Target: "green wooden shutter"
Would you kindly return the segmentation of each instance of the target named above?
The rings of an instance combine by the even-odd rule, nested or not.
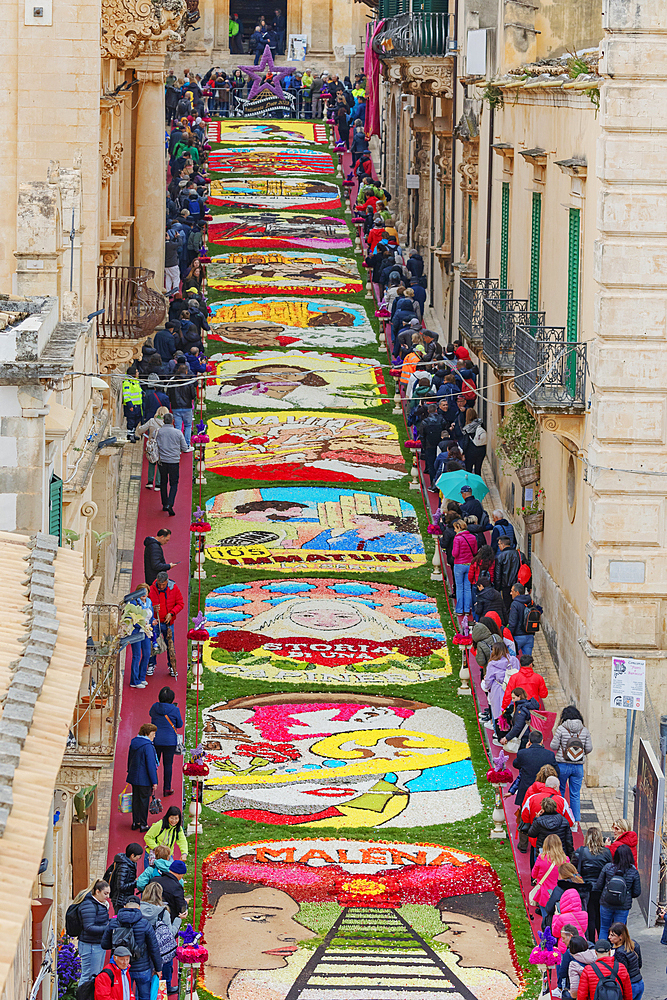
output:
[[[580,209],[569,208],[569,229],[567,307],[567,342],[578,342],[579,283],[580,279]]]
[[[49,534],[57,536],[59,545],[62,545],[62,508],[63,486],[62,481],[59,477],[52,475],[49,486]]]
[[[529,310],[534,312],[539,309],[540,271],[541,225],[541,194],[533,191],[532,200],[531,250],[530,266]]]
[[[501,235],[500,258],[500,288],[507,288],[509,237],[509,217],[510,187],[509,182],[502,182],[502,189],[501,216]]]

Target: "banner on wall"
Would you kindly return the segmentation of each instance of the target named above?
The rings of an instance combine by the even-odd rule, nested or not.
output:
[[[303,34],[295,34],[289,36],[288,54],[287,59],[290,61],[305,61],[307,49],[307,35]]]
[[[237,116],[254,118],[275,117],[280,113],[284,116],[293,116],[296,112],[296,101],[293,95],[285,94],[281,97],[276,96],[272,90],[267,89],[259,92],[257,96],[251,100],[245,99],[234,95],[234,111]]]

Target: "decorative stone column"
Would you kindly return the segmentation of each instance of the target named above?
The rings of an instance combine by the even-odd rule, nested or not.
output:
[[[136,125],[134,197],[135,201],[134,246],[134,265],[147,268],[155,272],[154,284],[161,292],[164,288],[164,260],[166,209],[165,197],[166,173],[164,144],[165,124],[164,83],[164,53],[160,51],[153,54],[146,54],[139,61],[141,68],[136,67],[136,75],[140,85],[138,99]]]

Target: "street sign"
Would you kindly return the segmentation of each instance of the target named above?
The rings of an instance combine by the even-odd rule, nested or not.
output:
[[[627,657],[612,657],[611,698],[611,707],[632,710],[644,711],[645,689],[646,661]]]
[[[350,45],[343,45],[343,55],[347,57],[356,56],[357,50],[355,43]]]
[[[406,178],[407,184],[407,189],[419,189],[420,183],[420,174],[407,174]]]

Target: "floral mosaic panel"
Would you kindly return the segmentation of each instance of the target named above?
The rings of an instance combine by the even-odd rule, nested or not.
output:
[[[237,346],[268,347],[351,348],[375,343],[375,336],[363,305],[334,300],[286,297],[252,297],[212,303],[209,340],[215,340]]]
[[[213,171],[225,173],[255,173],[264,175],[281,173],[298,174],[304,173],[333,174],[335,169],[331,154],[317,149],[300,148],[296,146],[274,146],[261,144],[257,146],[235,146],[214,151],[209,155],[208,166]]]
[[[240,251],[213,256],[207,270],[208,286],[222,291],[260,294],[273,291],[306,294],[348,294],[362,291],[363,285],[356,262],[351,258],[317,252],[294,252],[277,250],[267,251]]]
[[[221,416],[210,419],[207,429],[210,441],[205,450],[206,468],[223,475],[238,478],[343,482],[358,480],[386,481],[400,479],[406,475],[405,462],[402,455],[395,426],[382,421],[343,413],[306,411],[273,412],[269,411]]]
[[[394,572],[423,565],[425,561],[424,549],[414,508],[399,498],[349,489],[294,487],[263,487],[224,493],[207,500],[207,513],[212,529],[206,536],[206,553],[208,557],[230,566],[270,568],[288,574],[333,569],[343,572]]]
[[[326,250],[349,249],[352,245],[348,224],[341,218],[292,212],[266,211],[262,212],[218,215],[208,225],[209,242],[258,249],[265,247],[284,249],[317,249]]]
[[[204,911],[202,921],[209,957],[200,977],[200,985],[222,1000],[325,1000],[333,997],[354,1000],[406,1000],[407,995],[422,1000],[516,1000],[523,986],[497,872],[483,858],[437,844],[370,841],[323,838],[299,841],[261,841],[220,848],[203,861]]]
[[[392,686],[435,680],[451,673],[451,662],[435,599],[422,593],[392,584],[306,577],[292,580],[260,580],[222,585],[208,592],[205,604],[206,625],[211,637],[204,649],[204,663],[208,668],[230,676],[279,682],[359,685],[368,683]]]
[[[341,209],[340,190],[334,182],[301,178],[255,177],[251,177],[212,179],[208,203],[213,206],[236,205],[272,209],[287,209],[291,208],[310,209]]]

